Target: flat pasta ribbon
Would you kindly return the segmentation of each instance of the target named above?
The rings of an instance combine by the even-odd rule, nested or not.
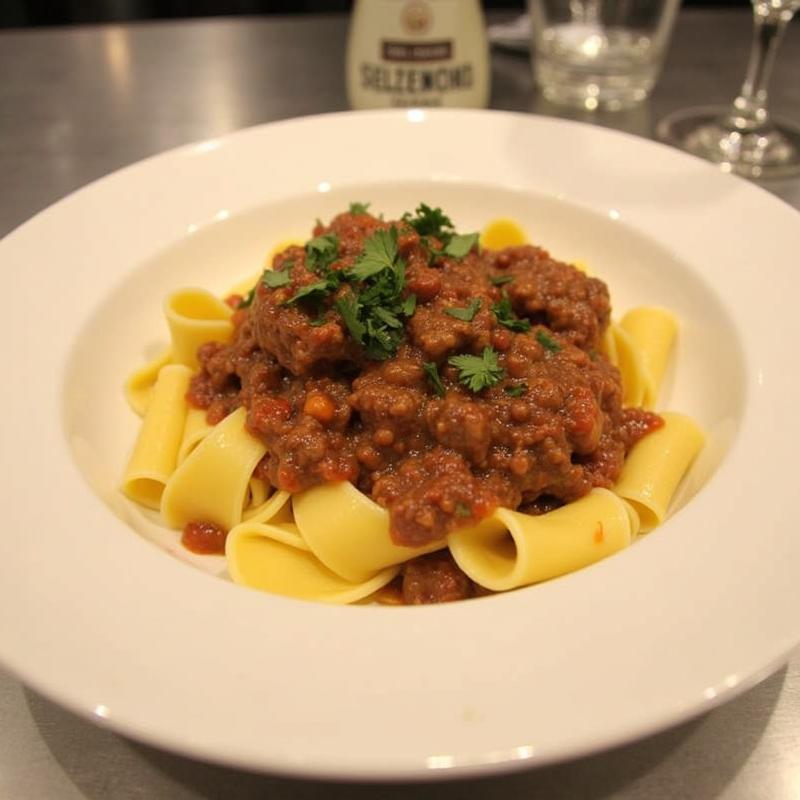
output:
[[[122,488],[125,494],[134,501],[153,509],[159,509],[164,488],[176,467],[179,449],[185,425],[187,406],[184,398],[192,373],[188,367],[181,365],[165,365],[159,371],[134,449],[124,474]]]
[[[161,368],[172,362],[172,351],[167,349],[138,369],[129,376],[124,385],[125,396],[130,406],[139,417],[144,417],[151,398],[153,388]]]
[[[630,544],[638,525],[635,514],[615,493],[604,489],[594,489],[587,496],[538,517],[499,507],[488,517],[472,528],[458,530],[448,535],[448,545],[457,565],[476,583],[494,591],[505,591],[556,577],[582,568],[609,556]]]
[[[178,454],[178,464],[182,463],[200,442],[213,430],[214,426],[210,424],[206,421],[206,410],[197,408],[189,407],[187,413],[185,425]]]
[[[198,368],[197,351],[202,344],[210,341],[225,342],[230,340],[233,330],[233,326],[230,320],[233,311],[228,305],[205,289],[197,288],[185,288],[176,291],[167,296],[164,305],[164,311],[171,337],[173,358],[175,362],[184,364],[194,369]]]
[[[354,603],[373,594],[392,580],[399,573],[399,566],[388,567],[359,582],[348,581],[327,568],[311,551],[301,535],[297,526],[290,523],[260,523],[244,522],[230,532],[226,542],[226,557],[229,574],[235,583],[259,590],[294,598],[340,604]]]
[[[650,433],[639,441],[629,452],[614,488],[615,492],[633,506],[641,521],[641,532],[648,532],[660,524],[666,517],[670,502],[679,484],[705,442],[705,436],[701,428],[688,416],[673,412],[661,412],[665,426]]]
[[[183,461],[168,480],[161,499],[161,514],[167,524],[174,528],[183,528],[188,522],[200,520],[213,523],[228,531],[241,521],[251,478],[255,467],[267,450],[262,442],[248,433],[245,428],[246,410],[242,407],[230,414],[211,431]]]
[[[619,328],[624,331],[637,347],[639,352],[644,384],[642,404],[647,410],[655,407],[670,354],[672,350],[678,329],[677,319],[673,313],[660,307],[638,307],[627,312],[620,321]]]
[[[386,567],[399,564],[417,556],[444,548],[447,544],[444,538],[421,547],[410,547],[394,544],[389,533],[389,513],[348,482],[339,482],[319,485],[293,496],[294,518],[305,540],[319,560],[332,571],[346,579],[355,582],[363,581]]]

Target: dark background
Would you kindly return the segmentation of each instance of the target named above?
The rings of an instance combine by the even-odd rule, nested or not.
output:
[[[0,0],[0,28],[51,25],[57,25],[229,15],[323,13],[349,11],[353,0]],[[684,5],[699,6],[748,6],[748,0],[684,0]],[[523,10],[526,0],[483,0],[483,7],[488,10],[501,8]]]

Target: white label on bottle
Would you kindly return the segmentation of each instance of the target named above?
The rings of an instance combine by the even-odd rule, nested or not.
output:
[[[358,107],[394,106],[403,107],[448,105],[447,96],[457,94],[467,103],[476,89],[476,51],[472,42],[483,34],[478,17],[473,24],[470,14],[458,14],[458,0],[367,0],[358,5],[349,58],[350,94],[358,101]]]

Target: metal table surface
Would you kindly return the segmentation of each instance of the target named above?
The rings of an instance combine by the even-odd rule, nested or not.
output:
[[[113,170],[173,146],[226,133],[245,126],[295,116],[346,109],[343,66],[347,19],[339,15],[296,18],[245,18],[0,32],[0,236],[60,197]],[[447,783],[402,785],[333,784],[250,774],[195,761],[132,742],[70,714],[0,670],[0,798],[102,799],[107,798],[355,798],[435,797],[450,800],[457,798],[723,798],[742,800],[800,798],[800,655],[785,667],[742,696],[696,720],[622,748],[569,763],[502,776]],[[656,120],[674,109],[711,102],[726,104],[739,88],[750,42],[751,19],[748,11],[684,10],[680,16],[664,73],[650,101],[632,112],[598,115],[577,112],[567,115],[651,137]],[[492,108],[565,115],[535,94],[526,57],[495,51],[492,62]],[[794,22],[779,52],[771,95],[775,114],[800,122],[800,25]],[[800,178],[764,186],[800,209]],[[489,21],[507,20],[510,15],[494,14]]]

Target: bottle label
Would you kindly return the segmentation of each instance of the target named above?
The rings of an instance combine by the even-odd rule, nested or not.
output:
[[[369,0],[360,4],[360,14],[350,50],[350,94],[361,98],[360,107],[392,106],[399,107],[451,105],[456,95],[466,100],[476,89],[475,49],[472,45],[473,36],[482,34],[482,28],[472,34],[458,14],[458,0]]]

